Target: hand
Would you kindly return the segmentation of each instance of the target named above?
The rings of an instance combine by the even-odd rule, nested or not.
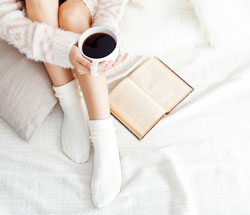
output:
[[[69,58],[71,63],[77,71],[81,74],[89,74],[92,65],[90,61],[83,57],[79,49],[76,45],[73,45],[71,48],[69,55]]]
[[[103,72],[104,72],[113,68],[117,66],[122,62],[125,60],[128,55],[127,53],[125,54],[119,55],[115,62],[109,61],[105,61],[99,64],[98,67],[98,71]]]
[[[77,46],[73,45],[71,49],[69,54],[69,58],[71,63],[79,74],[90,74],[90,70],[92,65],[90,61],[82,56],[81,52],[80,51]],[[124,55],[119,55],[116,61],[115,62],[109,61],[105,61],[99,64],[98,67],[98,72],[104,72],[108,70],[113,68],[121,63],[127,56],[127,54],[122,54]]]
[[[98,66],[98,71],[101,72],[105,72],[111,69],[112,69],[117,66],[122,62],[125,60],[128,55],[127,53],[125,54],[119,55],[115,62],[111,61],[107,61],[101,62]]]

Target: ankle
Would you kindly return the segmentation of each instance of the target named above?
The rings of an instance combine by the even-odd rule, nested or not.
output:
[[[65,85],[69,83],[74,80],[76,79],[73,77],[69,77],[69,78],[65,80],[60,80],[59,82],[55,82],[54,80],[53,85],[55,87],[60,87]]]
[[[101,111],[101,112],[96,113],[96,110],[95,113],[89,113],[90,120],[96,121],[99,120],[105,120],[110,118],[111,117],[110,110],[106,112]]]
[[[113,121],[113,119],[110,115],[108,118],[100,120],[89,120],[88,123],[89,128],[90,132],[92,135],[100,132],[104,132],[108,130],[110,130],[114,128]]]

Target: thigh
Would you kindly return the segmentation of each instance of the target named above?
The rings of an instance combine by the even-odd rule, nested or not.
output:
[[[41,22],[48,24],[55,27],[58,27],[58,14],[59,4],[59,0],[25,0],[26,6],[27,15],[30,19],[34,21]]]
[[[47,24],[56,27],[58,27],[58,16],[59,4],[59,0],[25,0],[26,6],[27,16],[33,21],[46,23]],[[66,69],[56,66],[45,63],[45,66],[54,86],[61,86],[67,83],[72,80],[74,78],[72,73],[70,69]]]
[[[70,31],[77,33],[81,33],[85,31],[87,29],[91,27],[92,20],[91,18],[91,14],[86,4],[81,0],[68,0],[61,5],[60,4],[59,13],[59,25],[62,29]]]

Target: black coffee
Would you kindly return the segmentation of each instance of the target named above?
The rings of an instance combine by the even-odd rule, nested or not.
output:
[[[116,42],[110,35],[103,33],[96,33],[91,35],[84,41],[82,48],[84,54],[89,57],[94,58],[102,58],[110,54],[114,50],[116,46]]]

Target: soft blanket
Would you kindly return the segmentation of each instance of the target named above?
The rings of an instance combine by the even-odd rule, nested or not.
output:
[[[53,111],[33,138],[30,143],[23,142],[4,121],[0,118],[0,214],[7,215],[11,214],[22,215],[60,215],[64,214],[71,215],[93,214],[156,215],[168,214],[173,215],[231,215],[250,214],[249,200],[250,196],[250,187],[249,183],[250,173],[250,110],[250,62],[248,56],[234,56],[233,52],[226,55],[216,54],[202,39],[197,22],[188,5],[184,6],[181,1],[161,0],[162,5],[168,2],[167,13],[159,13],[158,17],[154,17],[154,9],[149,13],[147,4],[143,7],[136,2],[131,1],[123,20],[123,30],[125,37],[132,48],[141,51],[147,38],[154,39],[160,58],[195,88],[194,92],[170,114],[159,122],[145,138],[140,142],[116,120],[116,126],[120,149],[123,181],[121,192],[108,208],[96,209],[91,202],[90,183],[92,171],[92,158],[86,164],[76,164],[69,160],[62,152],[60,141],[60,131],[62,119],[62,113],[58,105]],[[138,37],[128,37],[136,32],[134,28],[125,30],[134,12],[141,17],[140,25],[150,27],[159,20],[159,16],[165,16],[165,21],[162,20],[158,38],[167,44],[163,49],[157,39],[156,29],[145,31],[149,34],[141,41],[143,46],[139,47],[140,41]],[[130,67],[143,58],[131,55],[124,64],[117,68],[115,72],[109,74],[109,80],[111,89],[128,71]],[[145,47],[145,54],[156,54],[157,50]],[[154,22],[149,23],[146,17],[150,17]],[[140,21],[135,19],[133,27]],[[186,32],[185,37],[179,32]]]

